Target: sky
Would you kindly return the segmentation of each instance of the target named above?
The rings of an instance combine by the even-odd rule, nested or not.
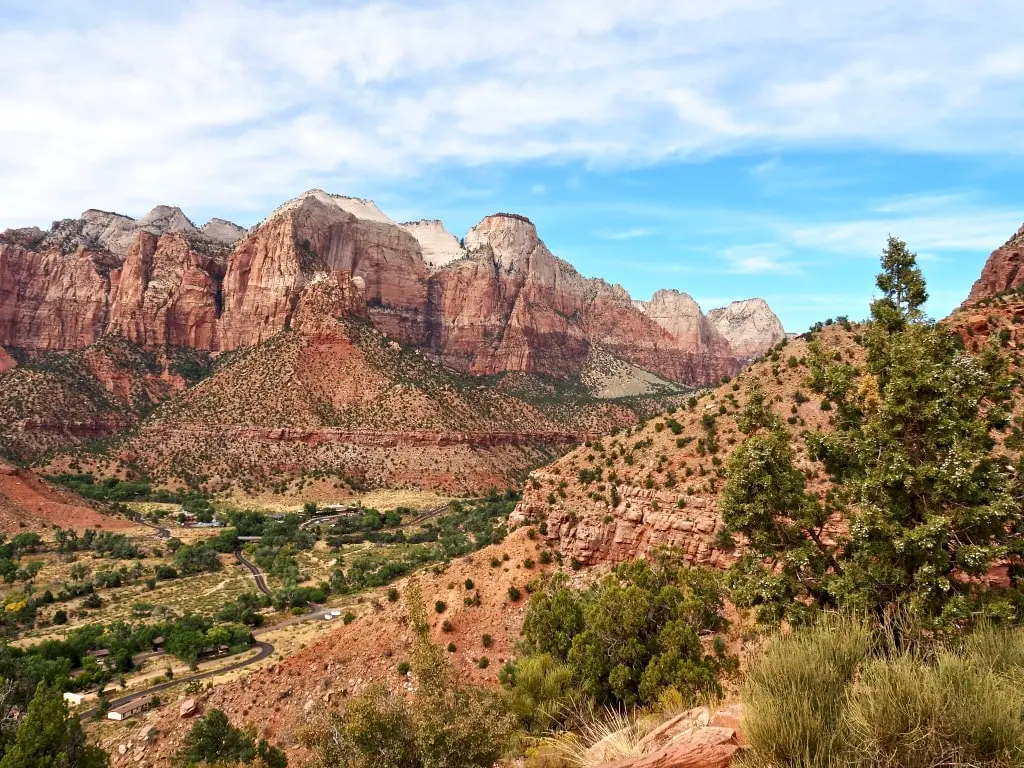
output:
[[[691,293],[706,310],[751,295],[766,298],[791,332],[831,316],[865,317],[880,253],[889,233],[905,240],[919,256],[931,293],[928,312],[941,318],[964,299],[989,254],[1024,223],[1024,4],[1018,0],[817,0],[490,0],[325,2],[0,0],[0,227],[42,225],[94,207],[139,217],[156,204],[179,205],[197,224],[215,216],[251,226],[280,203],[310,188],[372,199],[395,220],[439,218],[458,236],[490,212],[511,211],[531,217],[549,248],[586,274],[622,284],[637,299],[667,287]]]

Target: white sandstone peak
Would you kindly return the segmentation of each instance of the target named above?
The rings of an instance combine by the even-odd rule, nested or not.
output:
[[[404,223],[399,226],[414,236],[420,245],[424,261],[429,268],[436,269],[464,257],[467,253],[456,237],[445,229],[441,221],[436,219],[424,219],[417,221]]]
[[[281,205],[270,214],[269,219],[296,207],[308,199],[314,199],[323,204],[336,207],[354,216],[359,219],[389,224],[397,224],[392,219],[382,212],[372,200],[331,194],[319,189],[311,189]]]

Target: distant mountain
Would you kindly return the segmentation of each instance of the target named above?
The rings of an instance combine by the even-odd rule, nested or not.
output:
[[[47,232],[33,227],[0,233],[0,345],[32,353],[83,348],[110,332],[147,347],[174,345],[217,353],[259,344],[288,326],[303,288],[318,275],[344,272],[363,281],[368,318],[375,327],[402,343],[433,355],[454,370],[487,375],[514,371],[564,377],[578,377],[592,348],[598,347],[626,361],[683,385],[706,385],[732,374],[784,337],[781,324],[764,302],[742,302],[709,317],[685,294],[659,291],[650,302],[634,302],[621,287],[585,277],[546,249],[531,221],[514,213],[487,216],[460,241],[435,220],[397,224],[372,202],[313,190],[282,205],[251,232],[217,218],[198,228],[177,207],[159,206],[139,220],[93,209],[78,218],[56,222]]]
[[[0,452],[22,462],[46,460],[51,470],[88,466],[98,472],[143,472],[161,482],[219,487],[279,487],[311,473],[334,473],[341,485],[412,485],[472,490],[513,482],[589,435],[628,425],[678,404],[689,387],[718,382],[785,337],[781,324],[762,300],[739,302],[706,315],[691,297],[675,291],[658,291],[649,302],[634,301],[622,287],[584,277],[549,251],[526,216],[502,213],[487,217],[458,240],[434,220],[396,224],[372,202],[313,190],[285,203],[249,231],[217,218],[198,228],[177,207],[159,206],[139,220],[93,209],[44,231],[33,227],[0,233],[0,415]],[[73,459],[59,453],[81,444]]]

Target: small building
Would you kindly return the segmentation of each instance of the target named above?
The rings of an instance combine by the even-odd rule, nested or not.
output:
[[[184,511],[178,514],[180,524],[185,525],[192,525],[198,523],[198,517],[196,514],[189,512],[184,512]]]
[[[104,659],[110,656],[111,652],[109,649],[97,649],[85,652],[87,656],[98,659]]]
[[[230,646],[222,644],[217,646],[209,646],[201,650],[198,655],[198,658],[202,659],[215,658],[226,656],[230,653]]]
[[[135,715],[148,710],[157,704],[157,700],[155,696],[143,696],[132,700],[125,704],[109,711],[107,715],[108,719],[118,721],[123,721]]]
[[[152,651],[157,652],[162,652],[164,647],[165,641],[165,637],[159,636],[154,638],[151,642],[151,647]]]
[[[63,699],[71,706],[79,706],[85,699],[85,695],[75,692],[63,692]]]
[[[263,536],[257,535],[249,535],[245,536],[239,536],[237,537],[240,542],[257,542],[261,540]]]
[[[318,507],[315,513],[317,515],[340,515],[351,516],[363,514],[363,509],[358,506],[338,504],[323,505]]]

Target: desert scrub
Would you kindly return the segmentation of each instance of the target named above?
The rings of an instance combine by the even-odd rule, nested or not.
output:
[[[751,746],[738,764],[754,768],[796,764],[812,768],[840,765],[927,768],[934,766],[1024,766],[1024,693],[1017,681],[1024,672],[1024,636],[1018,631],[984,625],[962,639],[925,645],[904,627],[877,629],[858,619],[826,614],[814,625],[774,639],[749,672],[743,685],[744,732]]]

